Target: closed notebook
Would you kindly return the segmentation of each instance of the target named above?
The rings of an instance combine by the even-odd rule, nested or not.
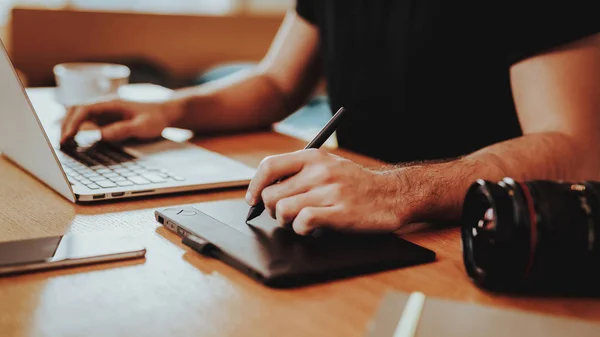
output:
[[[555,316],[536,314],[518,310],[511,310],[460,302],[426,297],[421,308],[420,316],[417,321],[414,337],[514,337],[518,336],[535,337],[539,336],[550,337],[566,336],[571,337],[583,337],[600,336],[600,324]],[[394,292],[386,295],[373,319],[367,328],[365,337],[399,337],[398,323],[402,316],[410,294]]]

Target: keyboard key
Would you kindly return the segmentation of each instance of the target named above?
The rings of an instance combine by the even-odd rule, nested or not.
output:
[[[85,170],[90,171],[92,170],[88,167],[84,165],[72,165],[74,166],[70,166],[74,171],[78,171]]]
[[[183,181],[186,179],[180,176],[173,176],[172,178],[177,181]]]
[[[79,169],[75,169],[76,172],[82,175],[84,175],[88,173],[92,173],[95,171],[93,171],[88,168],[80,168],[82,169],[77,168]]]
[[[144,160],[140,160],[127,152],[121,147],[115,144],[99,141],[101,142],[90,142],[86,144],[80,142],[72,147],[64,149],[59,153],[59,157],[70,179],[74,181],[78,180],[86,185],[90,185],[93,189],[114,187],[119,186],[131,186],[134,184],[141,185],[164,182],[168,180],[172,174],[168,171],[154,166],[154,163],[147,162],[147,168]],[[183,177],[176,177],[181,181]]]
[[[99,180],[101,181],[97,181],[96,184],[104,188],[110,188],[118,186],[114,183],[110,181],[106,180]]]
[[[93,172],[92,170],[87,167],[86,167],[82,165],[82,166],[71,167],[72,170],[77,173],[83,174],[85,172]]]
[[[149,183],[151,182],[140,176],[135,176],[127,178],[134,183],[138,185],[150,184]]]
[[[94,166],[99,164],[98,162],[86,156],[81,156],[77,159],[83,164],[84,167],[89,167]]]
[[[87,185],[88,188],[94,190],[98,189],[101,187],[96,184],[92,183],[92,184]]]
[[[117,161],[111,158],[102,156],[101,155],[100,159],[103,164],[110,167],[111,166],[118,163],[117,162]]]
[[[153,183],[158,183],[165,182],[166,180],[158,175],[157,174],[150,173],[146,174],[143,174],[140,176],[148,180]]]
[[[150,164],[146,164],[138,163],[138,165],[139,165],[141,169],[152,170],[155,168]]]

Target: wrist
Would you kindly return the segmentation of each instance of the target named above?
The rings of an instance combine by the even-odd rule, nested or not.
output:
[[[185,104],[185,98],[181,97],[172,97],[162,103],[163,107],[163,112],[168,122],[169,126],[177,127],[181,125],[181,121],[184,119],[186,102]]]
[[[419,212],[422,208],[424,197],[421,189],[416,185],[421,183],[417,182],[408,171],[407,168],[394,168],[386,170],[378,171],[375,173],[379,182],[376,186],[378,190],[376,193],[380,196],[380,200],[386,204],[386,208],[394,215],[394,223],[400,226],[417,221]]]
[[[471,162],[467,159],[460,159],[443,163],[433,164],[421,167],[419,174],[421,181],[422,198],[421,199],[421,209],[418,213],[419,218],[424,221],[453,220],[458,220],[462,212],[462,206],[466,192],[471,183],[476,179],[474,174],[477,172],[477,165]]]
[[[457,162],[449,162],[436,164],[418,165],[392,169],[386,173],[391,178],[390,182],[396,191],[396,198],[399,202],[397,209],[401,214],[403,223],[425,222],[441,220],[457,219],[460,215],[464,193],[460,175],[455,174]]]

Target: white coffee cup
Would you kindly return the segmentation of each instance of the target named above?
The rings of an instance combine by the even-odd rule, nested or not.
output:
[[[90,63],[80,62],[78,63],[65,63],[56,65],[53,70],[57,87],[56,90],[56,97],[59,103],[65,106],[69,106],[92,103],[98,101],[113,98],[118,96],[119,87],[129,83],[130,69],[126,66],[117,64],[105,63]]]

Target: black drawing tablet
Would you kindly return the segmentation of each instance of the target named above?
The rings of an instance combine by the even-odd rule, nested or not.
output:
[[[436,256],[433,251],[404,240],[391,233],[345,233],[326,231],[319,235],[303,236],[298,235],[290,229],[279,227],[275,220],[271,219],[266,211],[247,225],[245,220],[249,207],[242,199],[172,207],[155,211],[157,221],[182,236],[184,243],[200,253],[220,260],[239,270],[270,287],[293,287],[379,271],[427,263],[435,260]]]

